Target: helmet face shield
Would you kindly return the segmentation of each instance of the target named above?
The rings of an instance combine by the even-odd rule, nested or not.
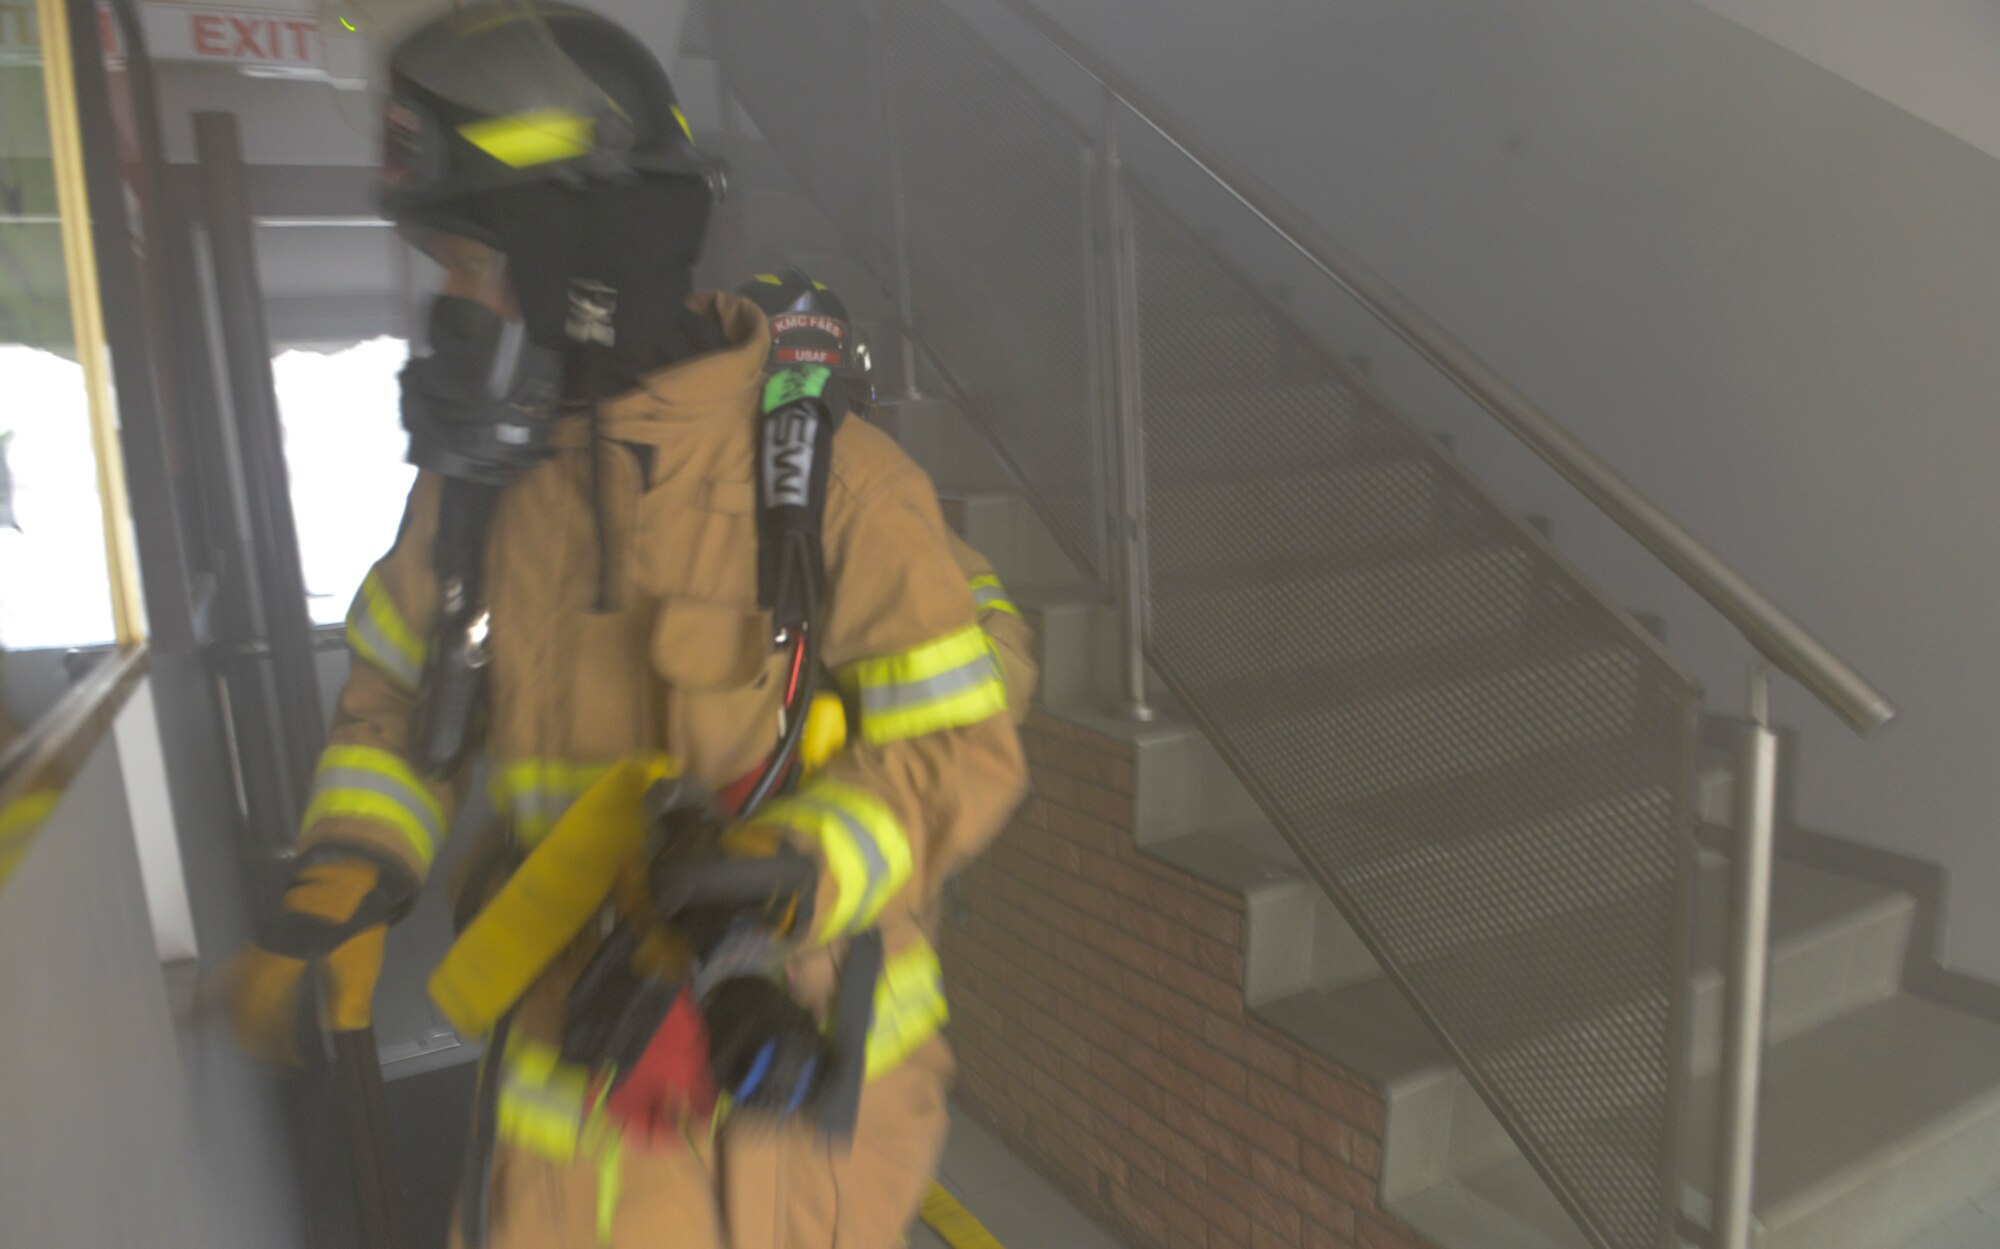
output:
[[[394,53],[393,71],[432,98],[468,115],[494,119],[524,113],[591,118],[620,109],[610,95],[587,75],[557,41],[548,24],[549,9],[523,0],[490,0],[434,22],[405,41]]]
[[[551,0],[488,0],[437,18],[404,39],[391,54],[384,131],[383,196],[386,213],[399,222],[427,215],[454,199],[503,187],[545,180],[576,184],[592,178],[620,180],[647,175],[695,177],[719,187],[721,169],[698,151],[665,73],[647,48],[628,32],[595,13]]]

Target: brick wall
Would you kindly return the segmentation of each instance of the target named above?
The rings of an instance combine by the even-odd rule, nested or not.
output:
[[[954,1012],[951,1034],[962,1062],[958,1101],[1108,1228],[1141,1249],[1424,1249],[1424,1242],[1376,1206],[1384,1106],[1376,1090],[1247,1016],[1243,1000],[1244,916],[1241,898],[1139,854],[1132,837],[1133,758],[1127,746],[1038,711],[1023,733],[1036,779],[1033,794],[998,843],[964,876],[965,921],[947,931],[943,949]]]

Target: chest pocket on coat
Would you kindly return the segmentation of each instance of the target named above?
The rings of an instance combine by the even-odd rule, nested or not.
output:
[[[677,691],[711,693],[758,688],[769,681],[781,662],[771,643],[769,617],[755,603],[757,545],[754,486],[750,482],[709,481],[699,493],[697,504],[679,526],[687,539],[650,553],[652,587],[660,599],[651,639],[650,656],[655,671]]]
[[[709,693],[755,688],[767,674],[775,674],[781,658],[771,646],[769,617],[752,604],[733,604],[678,597],[661,602],[653,627],[650,652],[653,667],[676,691]]]

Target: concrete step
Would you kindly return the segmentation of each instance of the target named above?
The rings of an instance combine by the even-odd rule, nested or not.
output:
[[[1011,471],[956,404],[941,399],[877,403],[876,420],[929,475],[941,493],[968,491],[982,493],[1020,489]]]
[[[1767,1057],[1759,1159],[1760,1249],[1881,1249],[1927,1226],[1955,1203],[1989,1190],[2000,1177],[2000,1025],[1912,995],[1899,994],[1775,1046]],[[1709,1075],[1690,1088],[1690,1139],[1710,1138],[1716,1081]],[[1711,1164],[1707,1150],[1695,1148],[1683,1167],[1684,1181],[1705,1192]]]
[[[1284,836],[1269,823],[1218,753],[1204,740],[1187,745],[1153,770],[1173,768],[1175,781],[1192,775],[1195,833],[1176,820],[1168,834],[1142,827],[1138,835],[1143,849],[1217,886],[1244,894],[1248,908],[1246,994],[1253,1006],[1308,990],[1330,991],[1380,974],[1379,970],[1327,896],[1309,876]],[[1595,768],[1567,747],[1548,762],[1545,776],[1536,776],[1532,765],[1495,789],[1525,804],[1561,809],[1609,791],[1620,783],[1615,770]],[[1727,767],[1712,759],[1697,773],[1697,807],[1727,806],[1730,779]],[[1798,901],[1801,914],[1842,905],[1854,883],[1844,878],[1830,878],[1834,885]],[[1903,895],[1872,892],[1858,902],[1887,902],[1884,923],[1907,925],[1911,905]],[[1414,807],[1397,815],[1413,828],[1431,828],[1439,817]],[[1719,941],[1707,941],[1697,963],[1711,975],[1720,958]],[[1718,887],[1704,894],[1703,932],[1721,923],[1709,914],[1721,895]],[[1893,956],[1872,946],[1855,956],[1880,968]],[[1498,821],[1508,808],[1496,798],[1483,800]],[[1427,785],[1421,789],[1448,802],[1450,786]],[[1621,743],[1603,743],[1595,751],[1608,756],[1624,748]],[[1142,768],[1140,786],[1163,783]],[[1695,1007],[1698,1018],[1710,1005],[1698,995]],[[1788,871],[1780,887],[1789,890],[1794,877]],[[1591,784],[1580,780],[1601,774],[1605,778]],[[1793,902],[1788,892],[1784,904],[1789,917]]]
[[[1471,1180],[1445,1182],[1395,1204],[1394,1213],[1441,1249],[1592,1249],[1526,1162],[1517,1158]]]
[[[1940,1225],[1957,1222],[1986,1232],[1996,1225],[1980,1209],[2000,1181],[2000,1026],[1912,995],[1899,994],[1774,1046],[1768,1056],[1758,1164],[1758,1249],[1887,1249],[1939,1240]],[[1497,1233],[1518,1235],[1524,1227],[1538,1239],[1519,1239],[1520,1249],[1585,1249],[1585,1244],[1526,1161],[1516,1157],[1390,1205],[1443,1249],[1488,1249]],[[1694,1082],[1688,1099],[1693,1140],[1709,1136],[1716,1087],[1712,1076]],[[1682,1166],[1691,1204],[1703,1217],[1712,1159],[1705,1148],[1695,1148]],[[1964,1240],[1967,1249],[1995,1241]]]
[[[1260,1017],[1381,1086],[1389,1105],[1383,1178],[1385,1200],[1398,1200],[1448,1180],[1474,1174],[1514,1155],[1511,1142],[1402,996],[1385,978],[1329,989],[1308,990],[1262,1006]],[[1770,1032],[1775,1042],[1794,1037],[1894,995],[1915,903],[1905,894],[1796,864],[1780,864],[1773,900],[1773,982]],[[1691,984],[1698,1053],[1713,1070],[1720,981],[1715,964],[1714,905],[1704,904],[1701,946],[1709,949]],[[1703,861],[1702,897],[1724,893],[1726,865],[1712,857]]]
[[[1009,585],[1054,587],[1082,585],[1086,579],[1024,497],[1011,491],[954,491],[939,494],[946,521],[968,543],[991,560],[1003,582]]]

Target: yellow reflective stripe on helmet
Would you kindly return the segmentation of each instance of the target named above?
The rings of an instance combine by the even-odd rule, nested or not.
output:
[[[459,126],[459,134],[476,147],[512,168],[527,168],[587,155],[594,143],[595,120],[565,108],[545,108],[472,122]]]
[[[872,1079],[897,1067],[914,1051],[938,1033],[950,1017],[943,985],[943,972],[938,957],[928,943],[922,941],[889,959],[877,984],[873,1017],[866,1047],[866,1073]]]
[[[382,671],[406,690],[415,691],[421,682],[427,647],[408,626],[376,570],[370,569],[351,606],[346,625],[346,638],[354,653]]]
[[[390,826],[404,837],[420,867],[427,869],[445,832],[442,808],[434,794],[402,758],[392,752],[373,747],[335,744],[323,750],[316,773],[312,796],[302,825],[309,831],[319,820],[331,817],[359,818]]]
[[[975,624],[935,641],[897,655],[861,660],[846,666],[839,675],[847,690],[858,695],[863,740],[877,747],[929,733],[967,726],[1006,712],[1006,691],[999,664],[985,631]]]
[[[796,795],[773,804],[757,821],[789,829],[818,844],[835,885],[835,899],[821,923],[822,939],[828,942],[868,928],[910,876],[914,866],[909,841],[889,808],[872,793],[820,778]]]
[[[515,761],[495,769],[488,786],[496,810],[510,818],[517,841],[526,847],[538,844],[580,795],[605,774],[611,765],[542,758]]]
[[[996,610],[1019,616],[1020,610],[1008,597],[1004,587],[996,576],[983,575],[971,578],[970,585],[977,608],[981,611]]]
[[[691,125],[687,117],[683,111],[676,103],[669,106],[672,114],[685,137],[692,143],[693,135]]]
[[[589,1077],[586,1068],[561,1062],[556,1048],[537,1042],[510,1039],[504,1061],[497,1108],[496,1134],[501,1140],[559,1164],[568,1164],[576,1155],[585,1114]]]

